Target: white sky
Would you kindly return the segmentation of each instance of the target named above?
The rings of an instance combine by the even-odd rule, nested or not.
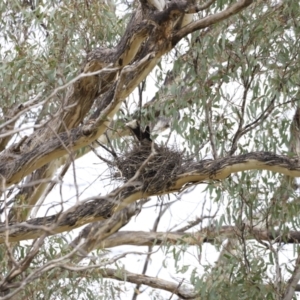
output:
[[[199,250],[194,246],[189,248],[181,262],[182,265],[191,265],[190,269],[184,274],[176,274],[171,252],[167,257],[161,249],[153,255],[146,274],[152,276],[157,276],[163,279],[174,281],[173,275],[177,278],[180,283],[182,278],[189,279],[191,271],[196,267],[201,274],[203,271],[203,265],[214,263],[218,257],[218,251],[210,244],[206,243],[202,247],[201,257],[199,257]],[[206,214],[217,209],[214,199],[205,198],[203,191],[203,186],[200,185],[192,192],[183,196],[181,200],[174,204],[163,217],[160,222],[158,227],[158,231],[169,231],[176,225],[179,227],[185,225],[188,220],[193,220],[197,217],[201,217],[203,204],[205,201],[204,212]],[[92,152],[76,161],[76,178],[80,195],[80,200],[91,196],[100,195],[104,195],[112,190],[111,179],[109,180],[106,167]],[[148,231],[152,229],[154,221],[158,214],[160,201],[159,203],[156,197],[144,206],[149,208],[145,209],[137,216],[132,218],[129,224],[125,226],[122,230],[142,231]],[[62,196],[64,201],[66,201],[66,208],[73,205],[76,201],[75,196],[75,184],[72,166],[63,180]],[[145,256],[129,255],[124,259],[122,259],[126,270],[135,273],[140,273],[143,267]],[[61,201],[60,186],[58,185],[48,197],[43,208],[40,209],[38,216],[43,216],[48,207],[53,205],[56,201],[59,205]],[[155,82],[155,70],[147,77],[147,90],[144,94],[144,97],[149,100],[154,96],[156,91]],[[148,247],[119,246],[111,250],[111,256],[119,254],[125,251],[133,251],[146,252]],[[290,257],[294,256],[292,247],[285,246],[280,259],[284,262],[289,262]],[[131,290],[122,295],[123,300],[131,299],[133,291]],[[143,300],[150,299],[147,291],[138,297],[139,300]],[[58,204],[58,208],[48,212],[50,214],[61,209]],[[74,238],[80,230],[78,229],[73,232]],[[165,197],[164,202],[173,201],[173,197],[169,200]],[[166,261],[167,268],[162,267],[163,261]],[[158,291],[163,295],[169,296],[171,294]],[[138,99],[137,93],[130,97]],[[171,64],[163,66],[167,69],[171,67]],[[107,174],[103,176],[108,180],[102,180],[103,174]],[[199,226],[193,230],[200,230]],[[206,226],[205,222],[202,226]]]

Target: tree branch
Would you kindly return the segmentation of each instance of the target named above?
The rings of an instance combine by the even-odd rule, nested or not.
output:
[[[160,278],[137,274],[126,271],[123,271],[122,277],[120,278],[120,273],[118,270],[110,269],[105,269],[101,271],[103,278],[109,278],[117,280],[125,280],[129,282],[141,285],[143,284],[151,287],[164,290],[169,292],[178,296],[182,299],[194,299],[198,294],[190,287],[183,286],[179,284],[164,280]]]
[[[234,4],[223,11],[210,16],[208,16],[198,21],[193,22],[190,24],[184,27],[174,34],[172,40],[172,44],[175,45],[183,38],[189,34],[196,31],[207,27],[217,23],[223,20],[228,18],[233,15],[237,14],[247,7],[253,3],[253,0],[239,0]]]
[[[73,241],[70,245],[74,248],[80,245],[79,252],[82,254],[81,259],[85,257],[86,254],[95,249],[100,247],[101,242],[116,232],[130,221],[131,217],[137,214],[140,210],[139,206],[134,202],[127,207],[122,210],[117,212],[109,219],[89,224],[80,233]]]
[[[297,285],[300,279],[300,258],[299,249],[298,251],[298,255],[297,259],[295,263],[295,268],[291,277],[288,281],[288,283],[284,296],[283,300],[291,300],[294,296],[295,291],[297,287]]]
[[[221,239],[233,238],[241,234],[241,230],[236,226],[224,226],[217,229],[213,227],[208,227],[196,232],[154,232],[132,231],[120,231],[110,236],[101,242],[97,247],[111,248],[123,245],[141,246],[162,245],[168,243],[176,245],[179,242],[185,243],[189,245],[200,245],[204,243],[214,243],[216,238]],[[246,226],[245,232],[246,232],[245,238],[248,240],[252,239],[274,241],[279,243],[296,244],[300,242],[300,231],[292,231],[282,234],[280,230],[266,230],[254,229]]]
[[[76,205],[61,214],[49,216],[42,218],[32,219],[22,223],[10,223],[8,229],[4,223],[0,228],[0,242],[3,242],[7,233],[11,241],[17,241],[39,237],[45,231],[49,234],[53,234],[65,231],[69,231],[85,224],[109,218],[116,212],[121,210],[128,205],[142,198],[147,198],[151,196],[176,192],[180,192],[185,185],[191,183],[200,183],[206,180],[220,180],[224,179],[233,173],[250,170],[267,170],[295,177],[300,177],[300,165],[298,159],[292,159],[266,152],[255,152],[233,157],[228,157],[216,160],[204,160],[187,166],[177,177],[173,185],[168,189],[157,193],[144,192],[141,184],[136,182],[128,183],[103,197],[95,197],[80,202]]]

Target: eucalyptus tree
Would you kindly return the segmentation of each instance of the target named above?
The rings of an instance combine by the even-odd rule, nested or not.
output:
[[[299,198],[297,178],[300,174],[300,115],[299,98],[300,46],[299,39],[300,10],[298,1],[244,0],[170,0],[141,0],[133,2],[91,1],[4,1],[0,2],[1,108],[0,142],[1,206],[0,243],[1,262],[0,299],[136,299],[145,297],[145,287],[150,287],[152,299],[291,299],[296,297],[300,275],[299,238]],[[98,188],[88,197],[83,197],[77,161],[84,156],[107,165],[108,172],[97,174]],[[182,205],[195,194],[201,207],[181,224],[158,232],[158,223],[179,199]],[[169,278],[147,276],[147,267],[155,251],[174,259],[174,274]],[[151,231],[126,230],[121,229],[147,210],[147,205],[156,199],[164,199],[157,202],[158,215],[153,214],[154,225]],[[126,256],[139,254],[145,261],[142,273],[133,273],[126,269]],[[68,202],[62,193],[57,201],[52,192],[64,189],[66,174],[73,174],[73,183]],[[215,246],[215,263],[204,262],[206,244]],[[184,259],[190,250],[198,254],[197,264],[184,265]],[[132,245],[132,250],[117,255],[112,249],[124,245]],[[149,247],[143,252],[135,249],[143,246]],[[156,263],[166,267],[166,259]],[[168,135],[164,138],[159,137],[162,131]],[[155,87],[155,96],[149,96]],[[93,182],[92,176],[84,179]],[[110,183],[107,192],[107,175]]]

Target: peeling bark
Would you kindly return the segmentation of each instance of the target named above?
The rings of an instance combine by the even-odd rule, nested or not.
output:
[[[5,150],[0,156],[0,173],[4,179],[6,187],[19,182],[25,177],[34,172],[25,182],[32,188],[25,188],[18,194],[24,201],[24,205],[28,205],[27,212],[20,218],[16,216],[13,209],[10,214],[10,220],[16,220],[21,221],[27,218],[30,211],[29,207],[33,207],[47,188],[49,179],[54,175],[60,164],[54,161],[73,151],[88,145],[97,139],[103,134],[122,102],[152,70],[157,64],[162,56],[171,50],[177,42],[191,32],[211,25],[231,16],[249,5],[252,1],[239,1],[219,14],[215,17],[211,16],[208,20],[204,19],[203,23],[196,22],[195,27],[191,27],[193,23],[184,26],[192,20],[189,16],[185,17],[185,13],[194,13],[211,5],[213,1],[209,1],[201,6],[194,6],[188,1],[174,1],[162,6],[156,1],[141,1],[138,7],[131,17],[124,34],[115,48],[97,48],[90,52],[81,68],[81,72],[88,75],[77,80],[69,87],[65,98],[60,108],[52,120],[46,122],[30,136],[23,141],[16,152],[16,144]],[[104,122],[98,122],[98,128],[88,126],[88,130],[79,124],[86,123],[88,114],[99,96],[101,100],[88,121],[93,122],[101,116],[108,119]],[[2,141],[2,148],[6,146],[11,137],[10,135]],[[121,73],[127,74],[121,85]],[[118,105],[111,107],[112,101],[117,101]],[[35,185],[39,181],[44,181],[43,184]],[[14,127],[14,122],[8,126]],[[28,196],[35,193],[35,197]],[[47,100],[54,97],[55,93]],[[130,68],[130,72],[124,70]]]
[[[147,192],[143,193],[141,184],[137,182],[129,182],[122,187],[105,196],[86,200],[60,214],[39,218],[33,219],[20,223],[9,223],[8,229],[4,223],[0,227],[0,243],[4,241],[6,235],[8,235],[10,241],[17,241],[36,238],[46,231],[50,235],[74,229],[79,227],[85,224],[109,218],[115,213],[121,210],[130,204],[140,199],[160,194],[179,192],[188,184],[195,184],[211,180],[222,180],[234,173],[249,170],[267,170],[295,177],[300,177],[300,164],[298,159],[292,159],[266,152],[254,152],[248,154],[232,157],[228,157],[216,160],[206,160],[186,166],[170,188],[159,193],[153,194]],[[57,142],[60,147],[59,141]]]
[[[117,232],[107,238],[97,245],[97,247],[106,248],[110,248],[123,245],[142,246],[151,246],[155,245],[157,246],[167,244],[172,244],[177,245],[178,243],[182,243],[190,245],[200,245],[204,243],[210,243],[214,244],[216,240],[221,241],[229,238],[233,238],[241,234],[240,228],[233,226],[224,226],[218,229],[212,227],[204,228],[203,230],[194,232],[159,232],[123,231]],[[249,228],[247,228],[247,234],[246,238],[250,240],[251,239],[274,241],[280,243],[295,244],[300,242],[300,231],[292,231],[283,234],[277,230],[260,230]]]

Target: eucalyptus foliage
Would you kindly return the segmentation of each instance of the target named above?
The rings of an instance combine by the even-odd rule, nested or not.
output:
[[[104,98],[97,98],[78,126],[58,130],[50,135],[42,135],[35,148],[57,138],[68,151],[59,158],[53,174],[32,180],[27,173],[14,183],[1,173],[1,219],[2,225],[0,255],[0,290],[2,299],[150,299],[254,299],[296,299],[300,274],[300,235],[298,179],[290,172],[299,172],[300,136],[300,4],[293,0],[272,1],[257,0],[243,10],[200,30],[191,31],[162,56],[154,69],[122,103],[105,133],[98,139],[73,148],[72,130],[84,128],[95,121],[92,117]],[[0,5],[0,142],[0,161],[3,165],[13,162],[30,136],[50,126],[48,122],[61,113],[71,83],[85,68],[87,55],[98,47],[115,49],[122,38],[133,12],[140,8],[139,2],[111,2],[87,0],[15,1],[1,0]],[[127,122],[136,119],[144,127],[148,125],[154,129],[158,119],[168,120],[167,130],[152,140],[178,151],[184,158],[186,183],[152,194],[143,194],[138,199],[124,204],[129,210],[124,218],[119,204],[104,217],[78,223],[71,221],[61,227],[57,225],[70,207],[75,211],[82,201],[99,200],[107,194],[109,199],[128,184],[112,164],[116,156],[122,157],[137,143],[126,126]],[[193,15],[194,22],[222,12],[241,0],[217,0]],[[199,203],[197,210],[193,211],[178,224],[175,220],[168,229],[159,230],[168,213],[178,216],[192,198]],[[210,170],[205,180],[195,180],[193,175],[201,169],[202,164],[236,157],[238,166],[225,164]],[[153,218],[153,229],[146,231],[120,229],[140,218]],[[140,273],[130,273],[126,252],[139,252]],[[252,151],[276,157],[265,164],[247,158]],[[146,273],[151,262],[171,275],[165,278]],[[89,157],[84,168],[88,176],[81,175],[81,166],[76,161],[83,156]],[[123,66],[106,65],[119,70],[111,85],[121,81]],[[233,167],[226,178],[217,178],[220,170]],[[33,235],[20,234],[21,224],[34,231]],[[214,262],[204,259],[211,248],[215,250]],[[145,53],[141,50],[130,66],[135,67]],[[294,162],[294,166],[278,165],[284,159]],[[117,213],[121,213],[119,223],[109,223]],[[70,136],[68,146],[62,138],[63,132]],[[31,214],[45,200],[45,208]],[[66,173],[71,179],[71,188],[64,179]],[[40,193],[35,189],[41,183],[46,184]],[[38,96],[41,102],[26,106]],[[20,112],[16,122],[5,124]],[[174,24],[174,37],[181,30]],[[128,245],[115,253],[114,247]],[[160,28],[152,19],[149,26]],[[185,260],[194,256],[194,265]],[[88,226],[79,231],[73,230],[82,225]],[[88,199],[81,195],[89,189]],[[147,47],[147,39],[140,46]],[[137,171],[143,173],[144,164]],[[38,199],[31,202],[33,195]],[[154,210],[147,210],[153,204]]]

